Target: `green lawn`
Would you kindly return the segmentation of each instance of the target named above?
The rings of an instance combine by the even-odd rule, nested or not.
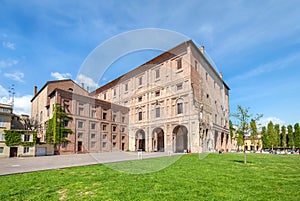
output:
[[[21,174],[0,177],[0,200],[118,200],[174,200],[178,201],[185,200],[276,200],[300,200],[300,193],[299,189],[300,181],[300,155],[277,155],[247,154],[248,164],[243,164],[243,154],[210,154],[204,160],[199,160],[199,155],[195,154],[185,155],[168,167],[157,172],[144,174],[129,174],[120,172],[103,165],[97,165]],[[129,168],[144,169],[151,165],[154,166],[158,165],[162,161],[171,159],[166,158],[141,160],[110,164],[114,168],[124,168],[125,172]]]

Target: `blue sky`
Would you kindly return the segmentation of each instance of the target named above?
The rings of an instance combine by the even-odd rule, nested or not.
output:
[[[11,85],[15,84],[15,113],[30,113],[30,102],[35,84],[40,88],[49,80],[68,78],[75,79],[82,63],[92,50],[105,41],[118,34],[135,29],[150,28],[156,28],[167,29],[184,34],[199,44],[205,46],[207,52],[216,64],[219,71],[223,73],[223,78],[230,88],[230,102],[231,112],[235,111],[238,104],[249,108],[252,114],[260,113],[264,114],[264,121],[274,120],[273,122],[287,125],[300,122],[300,78],[300,1],[294,0],[250,1],[226,0],[200,1],[104,1],[44,0],[28,1],[0,0],[0,102],[6,102],[9,96],[8,89]],[[108,81],[150,59],[159,53],[154,51],[134,54],[122,60],[122,67],[106,74],[104,79]]]

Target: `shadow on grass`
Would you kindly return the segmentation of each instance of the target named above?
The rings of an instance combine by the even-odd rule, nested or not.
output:
[[[244,163],[244,160],[230,160],[236,163]],[[254,163],[250,161],[247,161],[247,165],[249,163],[250,164]]]

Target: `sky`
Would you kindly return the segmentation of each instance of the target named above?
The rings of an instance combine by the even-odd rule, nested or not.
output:
[[[200,45],[204,45],[206,50],[216,65],[218,71],[222,72],[224,80],[230,88],[230,112],[235,114],[237,106],[248,107],[251,114],[263,114],[262,124],[272,121],[281,125],[294,124],[300,122],[300,78],[300,1],[294,0],[250,0],[219,0],[203,1],[199,0],[179,1],[154,1],[131,0],[126,1],[76,0],[0,0],[0,102],[9,103],[9,89],[14,88],[14,112],[18,114],[30,114],[30,101],[33,96],[33,89],[35,85],[40,89],[48,81],[68,78],[76,79],[81,65],[90,53],[98,46],[116,35],[133,30],[147,28],[155,28],[171,30],[185,35]],[[158,55],[159,51],[145,51],[128,55],[119,61],[118,68],[107,72],[100,83],[94,83],[94,88],[109,81]]]

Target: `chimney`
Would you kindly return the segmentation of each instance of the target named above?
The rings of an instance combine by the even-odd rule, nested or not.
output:
[[[219,75],[222,80],[223,78],[223,76],[221,72],[220,73]]]
[[[204,47],[205,46],[201,46],[200,51],[201,49],[202,54],[204,54],[204,50],[205,52]]]
[[[81,83],[82,88],[84,89],[84,83]]]
[[[34,96],[36,96],[37,92],[37,86],[34,86]]]
[[[88,85],[86,90],[87,90],[88,93],[89,91],[89,87]]]

